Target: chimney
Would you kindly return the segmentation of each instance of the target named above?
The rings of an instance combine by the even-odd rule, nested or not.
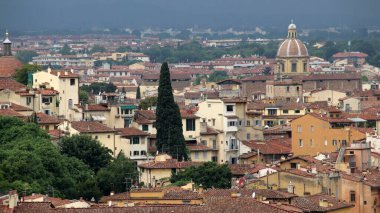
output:
[[[202,133],[207,132],[207,122],[203,121],[201,122],[200,123],[200,132]]]
[[[325,199],[320,199],[319,202],[319,206],[322,207],[329,207],[329,204],[327,200]]]

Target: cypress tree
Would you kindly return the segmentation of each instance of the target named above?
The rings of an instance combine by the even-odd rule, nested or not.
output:
[[[140,86],[137,87],[136,95],[136,99],[141,99],[141,95]]]
[[[165,152],[169,154],[174,158],[176,158],[179,160],[185,159],[186,160],[188,159],[185,141],[183,134],[182,124],[182,120],[179,109],[178,105],[174,101],[172,90],[170,74],[168,65],[165,61],[161,67],[159,83],[157,104],[156,115],[156,119],[157,139],[156,144],[158,152]]]

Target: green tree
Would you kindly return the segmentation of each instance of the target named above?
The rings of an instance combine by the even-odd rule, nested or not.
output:
[[[81,196],[88,199],[100,197],[100,191],[97,184],[94,172],[84,163],[76,158],[66,156],[61,154],[58,148],[51,143],[49,135],[43,130],[33,123],[25,123],[17,118],[7,117],[0,117],[0,191],[6,191],[10,189],[14,189],[21,191],[27,190],[27,194],[34,193],[51,194],[54,189],[55,196],[77,199]]]
[[[218,165],[214,162],[207,162],[197,167],[192,166],[182,171],[180,171],[176,174],[172,174],[171,181],[173,183],[190,181],[194,181],[194,183],[198,185],[202,184],[203,187],[208,188],[231,188],[231,181],[232,175],[230,170],[227,164]]]
[[[97,178],[99,186],[103,193],[104,194],[108,194],[112,191],[118,193],[126,191],[126,187],[128,188],[132,185],[138,182],[138,173],[137,168],[135,162],[125,157],[124,153],[120,152],[116,159],[112,162],[106,167],[99,170],[97,174]]]
[[[74,135],[74,136],[62,138],[58,143],[62,153],[70,157],[75,157],[81,160],[88,165],[95,173],[101,168],[107,166],[111,162],[112,156],[111,157],[112,151],[105,147],[97,140],[93,139],[89,136],[83,135]]]
[[[97,45],[94,45],[91,49],[90,53],[102,52],[106,52],[106,51],[105,47],[101,46],[96,44]]]
[[[16,53],[16,58],[22,62],[24,64],[26,64],[32,61],[34,56],[35,57],[39,55],[34,51],[26,50],[21,50]]]
[[[132,50],[133,49],[129,46],[121,46],[117,48],[116,51],[117,52],[122,53],[127,52],[131,52]]]
[[[96,82],[89,85],[83,85],[80,89],[89,93],[94,94],[98,94],[100,92],[115,92],[117,88],[114,84],[110,83],[100,83]]]
[[[60,54],[64,55],[68,55],[72,54],[72,50],[71,49],[68,45],[69,44],[65,44],[61,49],[59,52]]]
[[[87,91],[81,90],[80,89],[79,96],[79,100],[82,105],[90,103],[89,102],[89,95]]]
[[[156,144],[157,146],[157,150],[162,151],[162,150],[166,151],[175,158],[181,160],[183,159],[188,160],[187,151],[183,134],[182,124],[182,120],[178,105],[174,101],[172,90],[170,74],[169,68],[166,62],[162,64],[159,83],[157,103],[156,116],[157,140]]]
[[[137,87],[136,95],[136,99],[139,99],[137,100],[141,99],[141,95],[140,86]]]
[[[229,77],[226,71],[215,71],[211,74],[210,75],[208,79],[209,82],[216,82],[224,80],[229,78]]]
[[[28,83],[28,74],[29,72],[31,74],[36,72],[43,69],[38,65],[25,64],[24,66],[16,70],[15,77],[14,75],[15,80],[23,84],[27,85]]]
[[[154,97],[147,97],[143,100],[140,102],[139,107],[140,109],[147,110],[157,106],[157,97],[153,96]]]

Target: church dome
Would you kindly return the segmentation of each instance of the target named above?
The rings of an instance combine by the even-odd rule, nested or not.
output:
[[[298,39],[285,39],[280,45],[277,53],[277,57],[308,57],[308,51],[304,43]]]
[[[12,56],[4,56],[0,57],[0,78],[8,77],[12,77],[15,74],[16,70],[17,69],[22,67],[23,65],[16,57]]]
[[[287,39],[282,42],[279,47],[277,53],[277,57],[283,58],[292,57],[308,57],[308,51],[304,43],[298,39],[297,38],[297,34],[296,25],[292,22],[288,27],[288,35]]]

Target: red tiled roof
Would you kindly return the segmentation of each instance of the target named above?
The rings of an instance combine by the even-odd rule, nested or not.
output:
[[[265,142],[263,141],[242,141],[242,143],[250,148],[255,151],[260,150],[260,153],[265,154],[290,154],[291,152],[291,146],[289,145],[290,141],[289,139],[273,139]]]
[[[335,54],[331,57],[336,58],[349,58],[347,57],[354,58],[352,57],[360,58],[364,58],[368,57],[368,55],[364,53],[358,52],[339,52]]]
[[[350,204],[325,194],[318,194],[314,195],[301,197],[296,197],[292,199],[291,204],[295,206],[300,208],[306,212],[329,212],[340,209],[353,207],[354,205],[355,204]],[[327,202],[328,202],[327,207],[324,207],[320,206],[321,199]]]
[[[12,91],[19,91],[26,90],[26,86],[25,85],[18,82],[10,78],[0,78],[0,90],[8,89]]]
[[[3,56],[1,57],[0,58],[0,77],[3,78],[11,77],[15,74],[16,70],[17,69],[22,67],[23,66],[22,64],[16,57],[12,56]]]
[[[37,119],[38,119],[37,122],[39,124],[58,124],[62,122],[57,118],[53,116],[45,114],[46,113],[36,113]]]
[[[229,165],[228,165],[230,169],[232,174],[235,175],[256,174],[254,173],[256,173],[263,169],[267,168],[265,165],[261,164],[231,164]]]
[[[207,125],[206,132],[200,132],[200,135],[216,135],[220,133],[220,131],[215,130],[215,129],[208,126]]]
[[[20,118],[27,117],[25,116],[20,113],[19,113],[12,109],[0,109],[0,116],[5,116],[18,117]]]
[[[81,105],[83,106],[78,106],[81,108],[85,111],[110,111],[110,109],[106,106],[99,104],[90,104],[86,106]]]
[[[168,159],[170,160],[162,161],[156,161],[145,163],[138,165],[138,166],[142,168],[153,169],[164,169],[181,168],[186,168],[192,166],[200,165],[201,163],[187,161],[181,162],[179,162],[175,159]]]
[[[41,89],[40,91],[39,89],[39,93],[42,95],[47,95],[47,96],[51,95],[50,96],[54,95],[59,94],[59,92],[55,90],[51,89]]]
[[[126,128],[118,129],[120,135],[123,136],[127,137],[130,136],[149,136],[149,134],[136,128],[132,127],[128,128]]]
[[[102,133],[115,132],[115,130],[106,126],[105,125],[98,122],[92,121],[72,121],[71,124],[72,128],[73,128],[81,133]]]

